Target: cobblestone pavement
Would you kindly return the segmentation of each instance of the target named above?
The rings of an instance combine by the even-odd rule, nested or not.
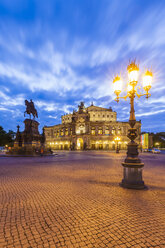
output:
[[[0,157],[0,247],[32,248],[39,247],[68,247],[72,248],[81,247],[97,248],[108,247],[165,247],[165,155],[161,154],[159,155],[147,154],[141,155],[145,165],[143,176],[146,184],[150,189],[141,191],[120,188],[118,184],[122,178],[122,169],[121,162],[124,158],[124,154],[116,154],[105,152],[67,152],[65,153],[59,153],[59,156],[34,158],[27,157],[23,158]]]

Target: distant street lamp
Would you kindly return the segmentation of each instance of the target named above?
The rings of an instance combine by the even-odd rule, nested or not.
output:
[[[160,144],[158,141],[157,143],[156,141],[155,146],[157,146],[158,149]]]
[[[120,97],[126,100],[129,96],[130,100],[130,106],[131,104],[129,123],[131,128],[128,131],[128,135],[127,135],[130,140],[130,141],[127,146],[127,156],[125,160],[122,164],[124,168],[123,179],[119,186],[121,186],[125,188],[140,189],[144,189],[145,187],[144,182],[142,178],[142,167],[145,165],[143,164],[138,156],[138,145],[134,140],[136,139],[137,135],[137,129],[134,127],[136,123],[135,113],[134,106],[134,99],[136,95],[139,99],[142,96],[146,96],[146,98],[150,97],[152,95],[149,93],[150,87],[151,89],[152,77],[153,77],[152,72],[147,70],[143,76],[143,89],[144,89],[146,93],[142,94],[137,94],[137,89],[140,89],[140,86],[136,87],[138,83],[138,78],[139,66],[135,64],[135,61],[129,64],[127,68],[128,72],[129,81],[127,85],[127,95],[122,97],[119,96],[122,91],[122,81],[120,77],[116,76],[113,81],[114,87],[114,92],[117,96],[115,100],[119,102]]]
[[[119,153],[119,144],[120,138],[118,137],[115,138],[116,144],[116,153]]]

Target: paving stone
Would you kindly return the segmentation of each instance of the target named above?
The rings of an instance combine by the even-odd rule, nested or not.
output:
[[[143,175],[145,182],[150,189],[141,191],[123,189],[118,185],[122,178],[123,171],[121,163],[124,159],[124,154],[115,154],[107,152],[68,152],[61,153],[60,157],[24,158],[4,158],[0,157],[0,188],[1,192],[0,197],[0,247],[8,248],[12,247],[21,248],[33,248],[38,247],[63,248],[90,247],[88,248],[115,247],[134,247],[138,248],[143,247],[165,247],[165,240],[164,236],[165,230],[165,182],[164,178],[165,172],[165,155],[161,155],[145,154],[141,155],[145,165]]]

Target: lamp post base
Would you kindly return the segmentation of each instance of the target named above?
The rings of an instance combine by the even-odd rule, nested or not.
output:
[[[124,167],[123,170],[123,178],[121,183],[120,184],[121,187],[131,189],[144,189],[147,187],[144,185],[144,181],[142,179],[142,168],[144,165],[144,163],[127,163],[123,162],[122,165]]]

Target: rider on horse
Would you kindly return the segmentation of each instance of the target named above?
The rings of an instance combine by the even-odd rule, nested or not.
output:
[[[24,117],[26,112],[28,114],[30,115],[30,119],[31,119],[31,115],[32,113],[34,120],[36,116],[38,119],[38,114],[36,108],[35,110],[34,104],[31,98],[30,102],[27,100],[25,100],[26,110],[24,113]]]

